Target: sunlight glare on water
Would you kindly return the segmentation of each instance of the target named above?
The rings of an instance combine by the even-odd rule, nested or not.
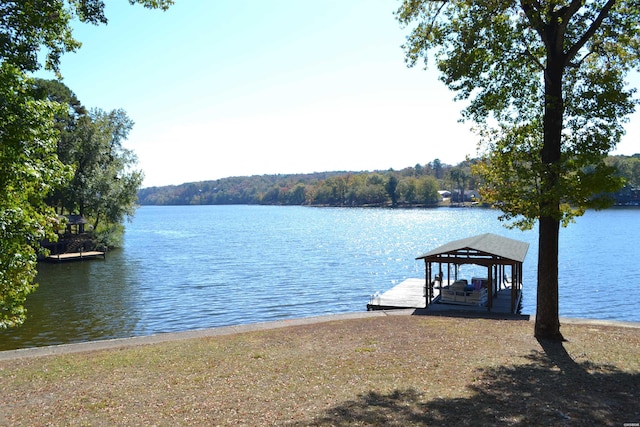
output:
[[[416,209],[410,210],[255,206],[172,206],[174,207],[140,207],[133,222],[127,225],[124,248],[110,252],[105,260],[62,264],[43,264],[39,266],[40,289],[28,299],[29,319],[23,327],[0,333],[0,349],[4,349],[133,336],[337,313],[364,311],[372,293],[385,291],[406,278],[424,278],[424,263],[414,258],[447,242],[489,232],[531,243],[524,267],[523,313],[533,313],[535,309],[537,251],[537,230],[523,231],[505,229],[497,219],[498,212],[485,209]],[[621,290],[640,277],[635,244],[640,241],[639,210],[614,209],[601,212],[589,212],[561,232],[560,251],[560,311],[562,316],[640,321],[635,297]],[[463,266],[463,274],[475,275],[470,266]]]

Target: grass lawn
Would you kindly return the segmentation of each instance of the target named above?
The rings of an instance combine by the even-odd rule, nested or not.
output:
[[[289,425],[293,426],[426,425],[583,426],[588,425],[621,426],[625,423],[640,423],[640,329],[588,324],[565,324],[561,331],[568,341],[562,344],[538,342],[533,336],[533,323],[526,321],[453,318],[430,316],[380,316],[368,318],[344,320],[91,352],[0,361],[0,425],[24,426],[67,425]]]

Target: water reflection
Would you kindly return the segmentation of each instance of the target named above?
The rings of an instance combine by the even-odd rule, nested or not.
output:
[[[4,350],[19,347],[50,345],[99,339],[104,339],[134,335],[139,317],[135,315],[139,305],[135,286],[130,286],[135,280],[135,269],[123,262],[121,250],[109,253],[106,260],[98,259],[89,261],[60,263],[41,263],[38,267],[38,282],[40,286],[27,300],[28,319],[22,327],[0,332],[0,349]]]

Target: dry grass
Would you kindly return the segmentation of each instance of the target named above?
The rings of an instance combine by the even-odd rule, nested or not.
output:
[[[569,341],[559,346],[535,341],[531,322],[415,316],[391,316],[332,322],[103,351],[0,362],[0,424],[5,425],[328,425],[581,425],[616,425],[640,422],[640,329],[571,324],[563,326],[563,333]]]

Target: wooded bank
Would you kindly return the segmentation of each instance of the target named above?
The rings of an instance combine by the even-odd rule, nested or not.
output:
[[[454,166],[445,164],[436,159],[430,163],[400,170],[348,172],[344,171],[303,174],[286,174],[231,177],[215,180],[141,189],[138,193],[138,204],[143,205],[219,205],[242,204],[334,206],[362,207],[367,206],[429,207],[441,204],[444,196],[451,195],[447,203],[481,202],[479,192],[480,182],[478,177],[472,174],[471,167],[475,160],[466,161]],[[633,156],[611,156],[608,161],[617,166],[628,184],[622,189],[613,195],[617,206],[640,206],[640,153]]]

